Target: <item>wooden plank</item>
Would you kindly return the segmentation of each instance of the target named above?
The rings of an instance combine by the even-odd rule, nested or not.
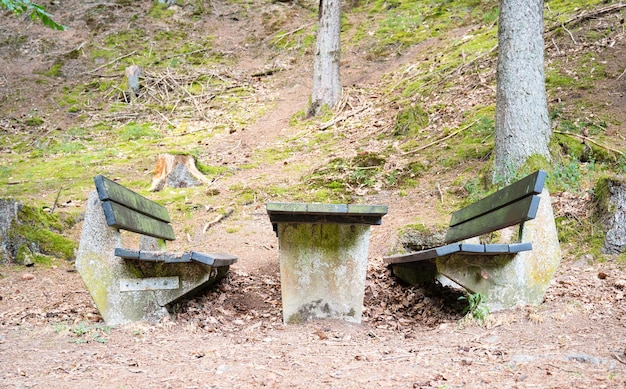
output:
[[[485,252],[488,253],[499,254],[508,253],[510,252],[509,248],[510,244],[485,244]]]
[[[470,220],[464,223],[453,226],[449,228],[446,235],[445,242],[454,242],[481,235],[488,232],[492,232],[503,228],[522,223],[528,220],[535,218],[540,199],[539,195],[535,195],[524,198],[519,201],[500,208],[492,212]]]
[[[270,217],[270,221],[275,225],[279,223],[301,223],[324,224],[359,224],[380,225],[382,224],[382,220],[381,216],[340,214],[301,214],[273,213],[269,215]]]
[[[450,225],[452,227],[494,211],[522,199],[542,192],[546,177],[546,171],[540,170],[504,188],[481,200],[453,213],[451,218]]]
[[[443,256],[458,252],[460,249],[460,245],[455,243],[443,246],[405,254],[401,254],[385,257],[383,259],[384,262],[390,264],[396,264],[407,263],[426,260],[432,259]]]
[[[114,252],[115,256],[126,259],[139,259],[139,253],[141,253],[137,250],[133,250],[122,248],[115,248]]]
[[[103,207],[108,226],[114,227],[162,239],[171,240],[175,240],[175,235],[171,225],[160,220],[155,219],[125,207],[115,202],[109,201],[103,201]]]
[[[485,251],[485,245],[483,244],[473,244],[461,243],[460,246],[460,251],[458,252],[471,253],[484,253]]]
[[[530,242],[523,242],[519,243],[509,244],[509,252],[511,253],[515,253],[523,251],[528,251],[532,250],[532,243]]]
[[[237,257],[229,254],[221,253],[210,253],[208,254],[195,252],[191,251],[190,254],[192,260],[202,263],[209,266],[220,267],[225,266],[229,266],[237,261]]]
[[[180,281],[178,276],[172,276],[170,277],[156,277],[142,278],[124,279],[120,279],[120,292],[140,291],[163,290],[172,290],[180,288]]]
[[[170,222],[170,218],[167,209],[163,206],[146,198],[127,188],[101,175],[97,175],[94,179],[95,184],[100,200],[105,201],[109,200],[141,213],[168,223]]]
[[[273,225],[280,223],[323,223],[346,224],[363,224],[380,225],[382,222],[382,216],[386,215],[388,211],[388,207],[384,205],[350,204],[330,204],[308,203],[280,203],[275,202],[266,204],[266,210]]]

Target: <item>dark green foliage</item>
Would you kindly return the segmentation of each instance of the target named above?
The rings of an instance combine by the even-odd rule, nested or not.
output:
[[[60,24],[53,20],[52,15],[47,12],[43,6],[33,3],[29,0],[0,0],[0,6],[4,7],[18,15],[26,12],[32,20],[39,20],[47,27],[57,30],[65,30],[67,27]]]

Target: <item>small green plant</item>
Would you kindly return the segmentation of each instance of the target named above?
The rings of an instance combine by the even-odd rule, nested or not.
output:
[[[466,300],[468,304],[465,308],[463,312],[467,315],[471,315],[473,319],[478,321],[482,323],[486,319],[490,312],[488,307],[483,304],[483,296],[479,293],[472,294],[468,292],[466,296],[461,296],[457,299],[460,301]]]
[[[74,339],[70,340],[70,343],[75,343],[79,344],[84,343],[88,343],[90,340],[87,335],[91,334],[91,340],[100,343],[107,343],[108,339],[104,336],[111,333],[111,327],[104,325],[98,325],[98,324],[91,326],[87,323],[81,322],[76,325],[70,328],[70,333],[74,334]]]

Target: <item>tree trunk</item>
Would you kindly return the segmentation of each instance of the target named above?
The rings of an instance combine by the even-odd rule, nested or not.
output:
[[[508,183],[517,171],[530,156],[537,155],[550,159],[548,144],[551,131],[549,122],[545,89],[543,23],[543,0],[501,0],[498,33],[499,50],[498,54],[495,135],[495,161],[493,181]]]
[[[309,115],[317,115],[324,105],[333,108],[341,96],[340,70],[340,40],[341,18],[341,4],[340,0],[320,0],[319,7],[319,19],[317,35],[313,74],[313,83],[311,105],[309,108]]]

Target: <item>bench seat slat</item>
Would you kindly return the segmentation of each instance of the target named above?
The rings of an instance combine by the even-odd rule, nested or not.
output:
[[[193,251],[195,252],[191,252],[191,259],[194,261],[217,267],[224,266],[228,266],[236,262],[236,257],[229,254],[221,253],[200,253]]]
[[[403,254],[399,254],[382,258],[384,262],[389,264],[406,263],[427,260],[455,253],[460,251],[460,245],[456,243],[420,251]]]
[[[390,264],[403,264],[433,259],[453,254],[476,255],[486,255],[491,256],[513,254],[523,251],[527,251],[532,250],[532,243],[528,242],[523,243],[501,244],[451,244],[444,246],[403,254],[399,254],[382,258],[384,262]]]
[[[460,224],[450,227],[447,232],[445,242],[450,243],[481,235],[485,233],[492,232],[507,227],[519,224],[535,218],[540,199],[539,195],[533,195],[489,213]]]
[[[120,204],[110,201],[105,201],[102,203],[108,226],[114,227],[166,240],[175,240],[175,235],[172,226],[165,222],[147,216],[141,213],[136,212]]]
[[[181,253],[174,253],[159,251],[135,250],[120,248],[115,248],[115,255],[125,259],[140,260],[150,262],[162,262],[167,264],[178,263],[187,263],[193,261],[202,263],[206,265],[216,267],[229,266],[237,261],[237,257],[229,254],[221,253],[212,253],[206,254],[193,251]]]
[[[101,175],[97,175],[94,180],[100,201],[112,201],[138,212],[160,220],[167,223],[171,222],[167,209],[163,206],[142,196],[131,190]]]
[[[460,252],[467,253],[476,253],[478,254],[485,253],[485,245],[483,244],[473,244],[461,243],[460,246]]]
[[[532,250],[532,243],[530,242],[523,242],[519,243],[509,244],[509,252],[512,253],[516,253],[524,251],[528,251]]]

